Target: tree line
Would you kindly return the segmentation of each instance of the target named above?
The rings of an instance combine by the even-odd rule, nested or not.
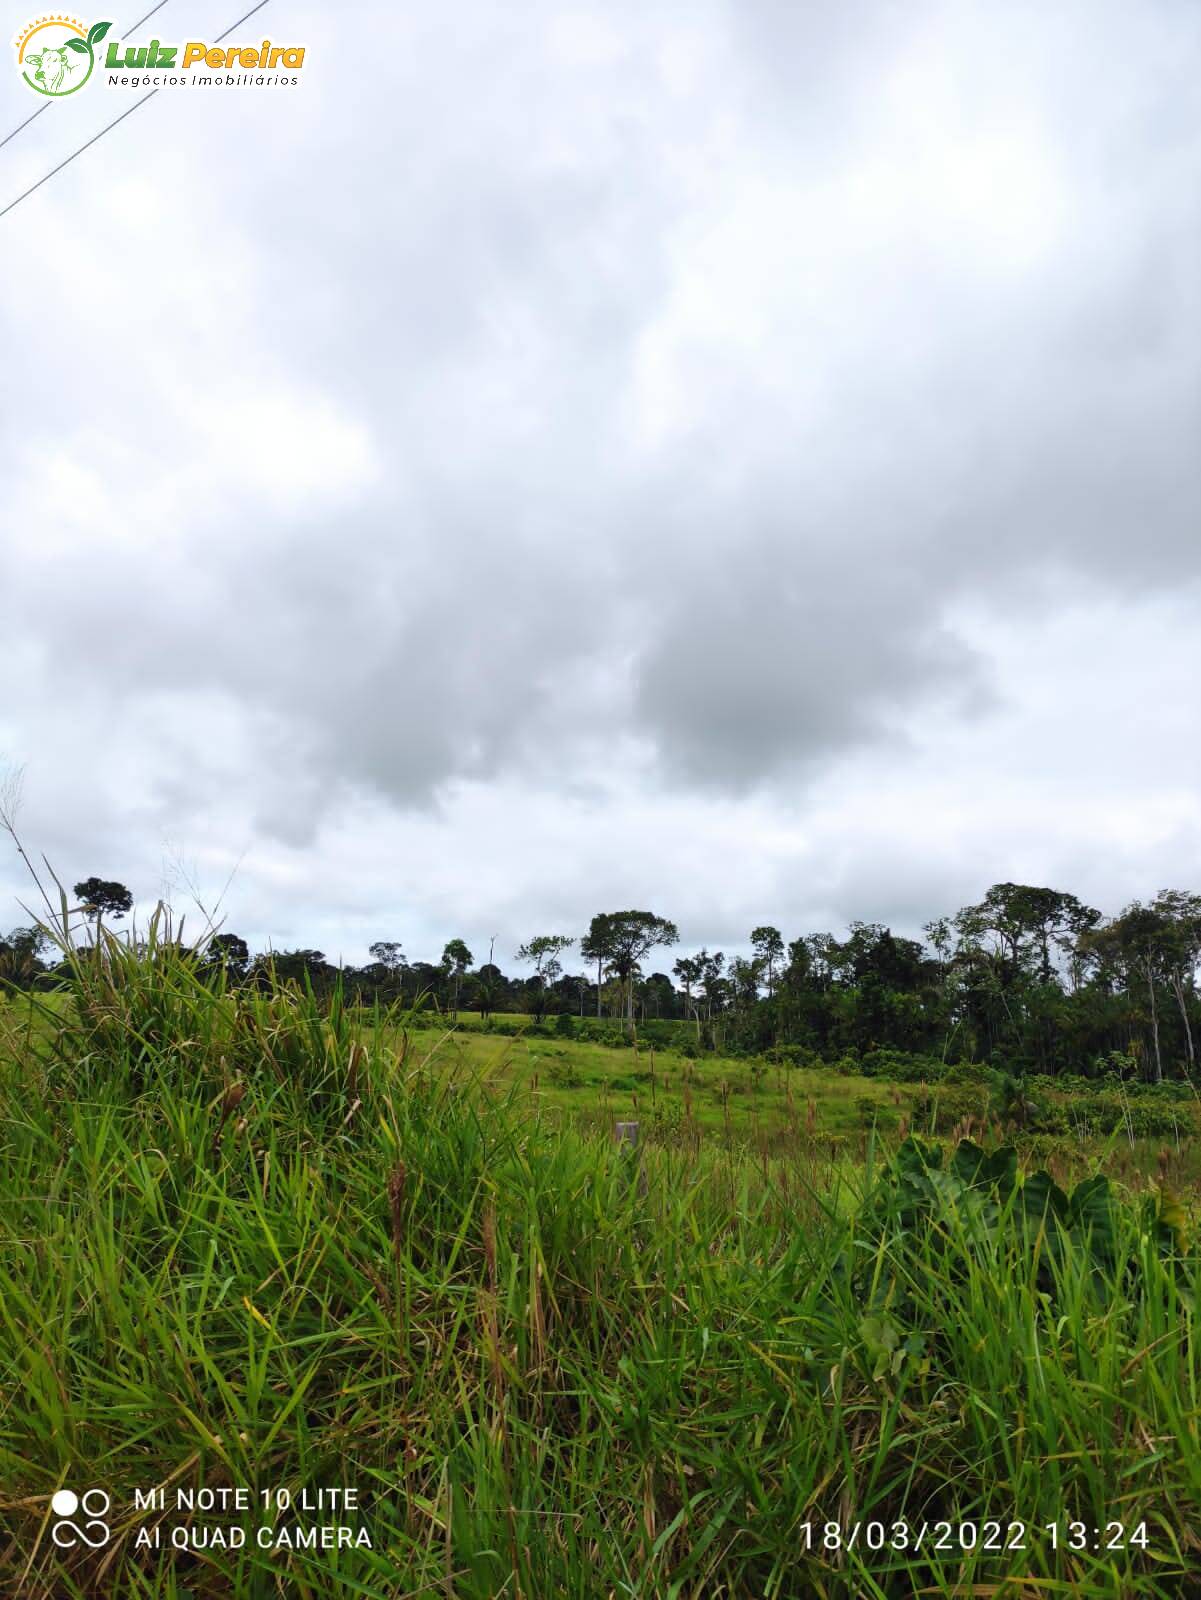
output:
[[[355,1000],[433,1004],[451,1014],[524,1012],[540,1024],[548,1015],[608,1018],[629,1034],[653,1021],[683,1023],[696,1050],[811,1052],[827,1058],[886,1050],[934,1056],[947,1063],[978,1060],[1015,1070],[1093,1075],[1116,1068],[1154,1080],[1195,1075],[1199,1014],[1196,976],[1201,960],[1201,895],[1171,889],[1108,918],[1063,890],[1000,882],[976,904],[924,924],[922,941],[896,935],[884,924],[855,921],[843,937],[817,932],[789,940],[767,923],[751,930],[745,955],[704,948],[676,956],[681,937],[673,921],[644,910],[597,913],[584,932],[532,935],[512,956],[521,971],[507,975],[490,955],[480,965],[463,938],[450,939],[438,960],[409,959],[400,940],[382,939],[370,945],[370,961],[359,967],[335,967],[315,948],[252,953],[245,940],[231,932],[217,932],[195,953],[199,964],[229,981],[265,985],[292,979],[326,991],[338,984]],[[19,987],[52,985],[56,973],[38,929],[17,928],[0,940],[0,980]],[[121,921],[133,900],[122,883],[93,877],[74,885],[80,915],[95,925]]]

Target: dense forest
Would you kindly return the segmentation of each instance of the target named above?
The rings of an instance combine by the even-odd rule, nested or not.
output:
[[[460,937],[447,942],[438,961],[408,958],[399,940],[376,941],[365,966],[337,968],[315,948],[253,953],[239,935],[218,930],[195,951],[197,961],[227,982],[269,985],[292,979],[323,993],[337,986],[359,1003],[421,1003],[452,1015],[528,1013],[537,1025],[552,1017],[568,1032],[574,1019],[607,1019],[607,1034],[628,1038],[674,1021],[698,1051],[770,1052],[781,1058],[869,1056],[874,1052],[917,1054],[947,1062],[982,1061],[1015,1071],[1093,1075],[1116,1071],[1153,1080],[1194,1075],[1199,1011],[1196,980],[1201,954],[1201,895],[1168,890],[1109,919],[1068,892],[1012,883],[995,884],[979,903],[925,924],[922,943],[875,923],[853,922],[844,938],[818,932],[789,940],[768,924],[751,930],[746,953],[729,957],[719,950],[678,954],[680,930],[665,918],[641,910],[597,914],[585,933],[534,935],[512,955],[520,971],[507,974],[490,954],[481,964]],[[37,928],[17,928],[0,939],[0,981],[15,987],[53,987],[62,959]],[[74,886],[83,926],[110,926],[130,913],[133,898],[122,884],[93,877]]]

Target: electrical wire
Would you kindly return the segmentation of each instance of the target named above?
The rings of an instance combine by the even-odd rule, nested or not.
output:
[[[43,104],[0,141],[1,149],[22,130],[34,121],[54,104],[53,99],[47,99]],[[159,0],[152,10],[128,28],[124,30],[124,34],[131,34],[166,4],[169,0]]]
[[[0,211],[0,220],[119,124],[162,90],[154,87],[125,111],[78,148]],[[252,9],[216,37],[213,43],[218,43],[267,5],[270,0],[260,0]]]

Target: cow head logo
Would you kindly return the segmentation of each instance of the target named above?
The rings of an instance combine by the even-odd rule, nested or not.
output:
[[[52,1542],[60,1549],[71,1549],[81,1545],[96,1549],[102,1548],[111,1538],[111,1529],[104,1520],[110,1509],[112,1498],[102,1489],[88,1489],[81,1497],[69,1489],[60,1489],[51,1497],[51,1510],[56,1520],[51,1531]]]
[[[18,69],[29,88],[42,95],[57,98],[76,92],[89,81],[95,65],[95,48],[111,27],[111,22],[99,22],[86,29],[78,19],[60,16],[38,18],[26,27],[16,42]]]

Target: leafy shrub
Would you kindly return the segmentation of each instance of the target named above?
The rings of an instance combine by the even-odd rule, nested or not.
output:
[[[550,1064],[547,1070],[548,1079],[557,1087],[566,1088],[577,1088],[582,1086],[585,1080],[577,1068],[570,1062],[555,1061]]]
[[[1093,1064],[1097,1076],[1111,1077],[1126,1080],[1137,1080],[1141,1075],[1140,1065],[1136,1057],[1126,1052],[1112,1051],[1094,1058]]]
[[[872,1127],[891,1128],[898,1125],[898,1114],[895,1108],[869,1096],[858,1096],[854,1103],[857,1121],[861,1127],[868,1128]]]
[[[1072,1116],[1075,1106],[1069,1107],[1063,1105],[1044,1102],[1037,1105],[1023,1125],[1027,1132],[1051,1135],[1065,1135],[1076,1125]]]
[[[781,1044],[770,1047],[765,1053],[765,1059],[772,1064],[790,1067],[807,1067],[820,1063],[820,1058],[817,1052],[809,1046],[801,1044]]]
[[[1135,1137],[1174,1137],[1181,1132],[1195,1132],[1195,1123],[1185,1108],[1172,1103],[1165,1104],[1143,1099],[1132,1099],[1119,1093],[1102,1091],[1086,1097],[1073,1098],[1064,1109],[1066,1124],[1083,1132],[1108,1134],[1125,1127]]]
[[[913,1122],[928,1132],[949,1133],[967,1117],[981,1118],[987,1113],[987,1099],[982,1090],[935,1085],[916,1098],[913,1105]]]
[[[942,1077],[944,1070],[942,1062],[933,1057],[887,1048],[877,1048],[863,1053],[860,1058],[858,1070],[867,1077],[882,1077],[899,1082],[913,1082],[928,1081]]]
[[[987,1064],[978,1062],[961,1061],[940,1071],[939,1081],[945,1084],[962,1085],[986,1085],[990,1083],[992,1076],[991,1070]]]
[[[652,1045],[657,1048],[669,1048],[677,1042],[680,1036],[681,1024],[660,1019],[653,1019],[642,1023],[638,1026],[639,1043],[643,1045]]]
[[[829,1064],[831,1070],[843,1076],[859,1075],[861,1071],[860,1062],[857,1056],[850,1054],[845,1054]]]
[[[943,1148],[910,1137],[897,1152],[874,1196],[874,1206],[884,1232],[898,1234],[902,1251],[920,1251],[925,1264],[942,1258],[948,1271],[955,1271],[953,1257],[964,1250],[989,1252],[1009,1240],[1037,1257],[1041,1289],[1049,1294],[1055,1288],[1055,1271],[1072,1251],[1081,1252],[1109,1276],[1133,1269],[1137,1240],[1120,1217],[1121,1206],[1107,1178],[1099,1174],[1081,1181],[1069,1195],[1042,1168],[1021,1177],[1014,1148],[1007,1145],[991,1153],[964,1139],[945,1165]],[[1138,1219],[1140,1231],[1164,1258],[1184,1255],[1188,1245],[1182,1209],[1168,1192],[1146,1198]]]

